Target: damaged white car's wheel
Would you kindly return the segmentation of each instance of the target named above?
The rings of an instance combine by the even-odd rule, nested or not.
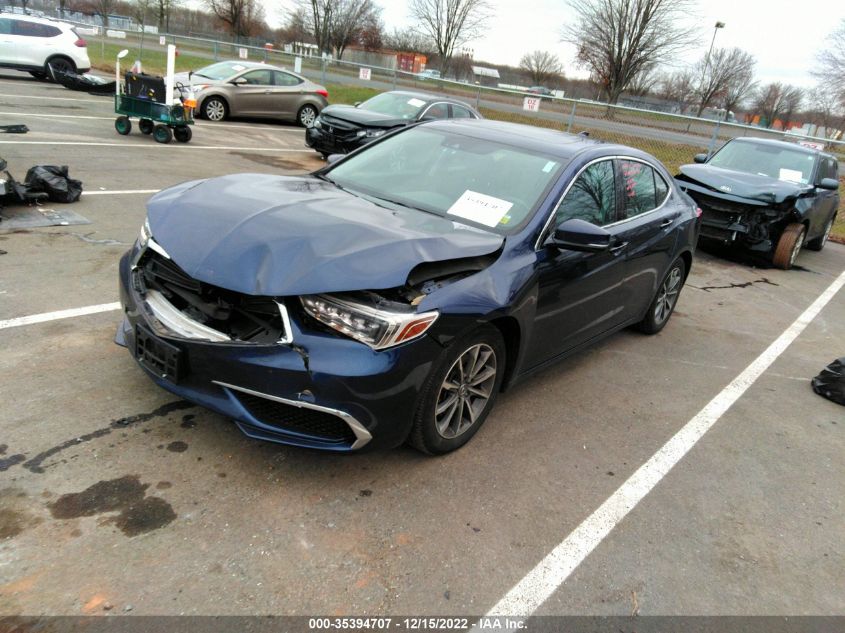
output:
[[[500,332],[492,325],[484,325],[450,345],[435,365],[425,385],[409,439],[414,447],[428,454],[443,454],[461,447],[471,439],[485,421],[492,408],[502,383],[505,365],[505,347]]]

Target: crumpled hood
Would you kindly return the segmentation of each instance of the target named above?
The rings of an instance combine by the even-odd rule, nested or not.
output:
[[[321,111],[321,116],[325,116],[332,117],[353,123],[360,126],[367,127],[378,127],[387,128],[405,125],[414,122],[407,119],[398,118],[364,109],[346,105],[329,105]]]
[[[812,189],[813,186],[779,180],[775,178],[725,169],[704,164],[689,164],[680,167],[680,171],[686,178],[694,183],[713,190],[718,194],[729,194],[734,197],[750,199],[771,204],[779,204],[791,197],[796,197]]]
[[[395,210],[383,208],[314,177],[288,177],[258,174],[238,174],[202,181],[187,182],[154,195],[147,204],[150,227],[154,238],[183,270],[199,281],[251,295],[280,296],[398,287],[404,285],[411,270],[420,263],[483,255],[497,251],[503,243],[503,237],[424,212],[402,208]]]

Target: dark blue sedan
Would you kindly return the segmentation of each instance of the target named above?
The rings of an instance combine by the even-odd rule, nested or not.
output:
[[[241,174],[181,184],[153,196],[139,240],[120,262],[120,286],[125,315],[116,342],[127,346],[140,365],[162,388],[231,418],[252,438],[342,452],[409,443],[430,454],[446,453],[463,445],[480,429],[501,389],[628,325],[653,334],[666,326],[690,268],[699,227],[698,209],[655,158],[640,151],[545,129],[481,120],[432,121],[394,132],[310,175],[299,177]]]

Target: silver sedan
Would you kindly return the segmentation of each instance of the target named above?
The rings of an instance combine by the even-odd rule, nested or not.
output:
[[[300,75],[285,69],[267,64],[242,61],[222,61],[189,73],[179,73],[176,77],[177,85],[182,84],[186,92],[191,85],[197,101],[198,115],[211,121],[222,121],[230,117],[250,117],[280,119],[294,122],[309,128],[319,113],[328,103],[328,93],[325,88]]]

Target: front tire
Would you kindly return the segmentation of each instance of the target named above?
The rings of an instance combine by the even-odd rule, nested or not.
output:
[[[71,60],[63,57],[49,59],[45,66],[45,74],[48,79],[52,80],[52,75],[50,71],[51,68],[56,71],[67,73],[76,73],[77,71],[75,63]]]
[[[130,134],[132,127],[131,121],[128,117],[124,116],[120,116],[115,119],[114,125],[117,132],[122,135],[126,135]]]
[[[792,223],[787,226],[779,240],[773,256],[773,263],[776,267],[787,270],[791,269],[803,245],[806,232],[806,228],[801,223]]]
[[[815,251],[821,251],[827,242],[835,220],[835,213],[829,219],[825,227],[823,234],[819,237],[806,243],[806,248]]]
[[[493,407],[503,379],[506,357],[504,342],[498,330],[491,325],[483,325],[476,330],[452,343],[435,363],[422,391],[408,443],[421,451],[433,455],[445,454],[459,448],[468,442],[483,424]]]
[[[201,111],[203,116],[208,120],[214,122],[220,122],[228,118],[229,112],[228,104],[221,97],[209,97],[203,102]]]
[[[297,116],[297,122],[301,127],[308,128],[312,127],[319,113],[314,105],[306,104],[299,109]]]
[[[672,265],[662,281],[654,298],[644,318],[637,326],[639,330],[647,334],[655,334],[662,330],[668,322],[673,312],[685,281],[686,266],[683,258],[678,258]]]

